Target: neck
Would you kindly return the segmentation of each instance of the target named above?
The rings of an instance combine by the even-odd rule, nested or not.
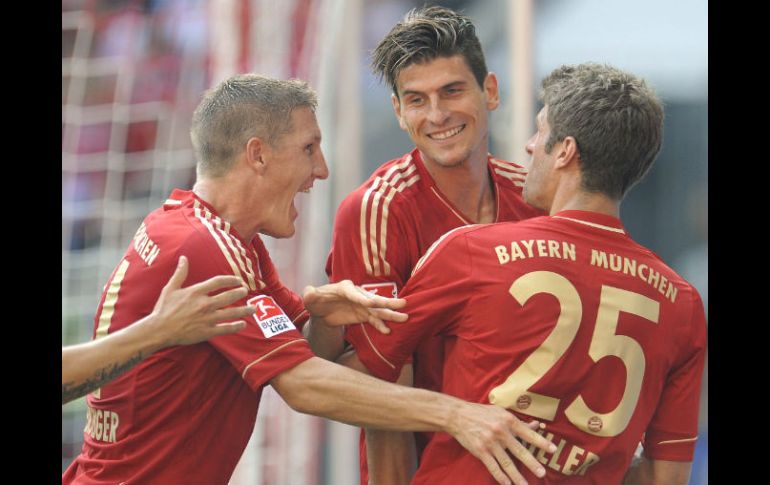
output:
[[[197,180],[192,190],[195,194],[213,207],[221,218],[230,223],[231,227],[248,243],[258,234],[259,220],[250,208],[255,207],[246,201],[244,195],[257,192],[240,188],[246,178],[233,176],[234,169],[227,174],[217,178],[208,178],[204,177]]]
[[[600,213],[618,218],[620,217],[619,210],[620,202],[610,198],[603,194],[597,193],[586,192],[582,190],[577,190],[567,194],[561,192],[557,193],[550,208],[549,214],[552,215],[564,210],[579,210]]]
[[[422,157],[425,166],[436,185],[443,195],[468,218],[475,223],[482,223],[493,222],[495,215],[495,204],[493,184],[488,171],[486,151],[483,156],[472,156],[460,164],[452,167],[444,167]]]

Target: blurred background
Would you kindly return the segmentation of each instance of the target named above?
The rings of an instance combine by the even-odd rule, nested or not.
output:
[[[323,148],[333,175],[300,199],[297,236],[280,242],[264,237],[285,284],[294,289],[326,282],[323,269],[330,244],[332,220],[338,203],[379,165],[412,149],[408,136],[398,128],[389,100],[390,91],[370,73],[368,52],[411,7],[438,4],[464,11],[476,24],[489,67],[500,78],[502,105],[491,117],[491,153],[526,166],[524,143],[533,130],[539,80],[559,64],[594,61],[610,63],[645,77],[663,98],[667,112],[663,150],[650,174],[628,196],[621,209],[626,228],[637,241],[649,247],[697,287],[708,306],[708,19],[707,0],[482,0],[478,1],[344,0],[62,0],[62,346],[91,340],[94,315],[102,288],[144,216],[162,203],[173,187],[190,188],[194,180],[194,161],[189,138],[190,117],[204,90],[236,72],[255,72],[279,78],[297,77],[308,80],[319,93],[318,117],[324,137]],[[269,387],[265,391],[253,437],[231,481],[231,485],[352,485],[357,483],[357,431],[351,427],[292,412]],[[79,452],[85,423],[85,398],[62,406],[62,471]],[[691,484],[708,484],[708,370],[704,377],[699,436]]]

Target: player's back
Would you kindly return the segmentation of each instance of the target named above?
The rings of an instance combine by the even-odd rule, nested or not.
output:
[[[443,392],[481,403],[491,402],[510,409],[527,422],[535,418],[547,426],[541,432],[559,447],[553,455],[535,449],[548,474],[542,482],[518,466],[532,483],[588,483],[608,485],[620,482],[645,431],[645,449],[653,459],[690,461],[697,430],[698,391],[705,343],[705,324],[702,304],[695,290],[651,252],[629,239],[616,218],[582,211],[564,211],[553,217],[461,229],[437,245],[436,267],[431,267],[430,254],[416,272],[437,270],[449,274],[446,298],[467,299],[441,332],[446,341]],[[446,434],[440,434],[428,445],[414,483],[495,483],[480,462],[466,452]]]

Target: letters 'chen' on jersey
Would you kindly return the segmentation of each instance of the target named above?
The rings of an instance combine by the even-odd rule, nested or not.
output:
[[[130,371],[88,396],[88,413],[83,450],[63,476],[63,483],[94,484],[143,483],[226,484],[252,432],[263,386],[273,377],[314,355],[298,330],[308,318],[301,298],[283,286],[260,238],[247,242],[205,202],[188,191],[175,190],[163,206],[147,216],[105,287],[95,320],[95,338],[118,330],[142,318],[151,312],[163,287],[176,268],[179,256],[186,255],[190,265],[185,287],[217,275],[232,274],[240,277],[250,293],[236,305],[248,302],[257,307],[256,315],[246,318],[247,327],[238,333],[221,336],[193,345],[172,347],[156,352]]]
[[[426,253],[402,292],[410,318],[408,324],[391,326],[392,334],[383,335],[359,325],[347,334],[363,363],[377,376],[394,380],[405,360],[421,340],[434,335],[443,339],[445,355],[442,392],[480,403],[492,403],[508,408],[526,421],[537,419],[547,425],[541,432],[558,446],[557,452],[537,454],[547,471],[546,479],[539,480],[523,467],[518,468],[531,483],[620,484],[638,443],[643,440],[645,454],[652,459],[691,462],[696,441],[700,383],[704,362],[706,331],[703,305],[696,290],[647,249],[631,240],[617,218],[583,211],[563,211],[551,217],[541,217],[517,223],[470,226],[450,232]],[[438,433],[426,448],[413,484],[495,483],[483,465],[446,433]]]

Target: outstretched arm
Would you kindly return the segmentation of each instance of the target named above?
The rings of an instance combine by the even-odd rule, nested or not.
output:
[[[555,445],[538,434],[508,411],[496,406],[471,403],[443,394],[388,383],[316,357],[313,357],[271,379],[271,384],[287,403],[296,411],[320,416],[358,426],[401,431],[446,431],[483,463],[499,483],[507,485],[511,483],[525,483],[506,450],[540,477],[545,474],[544,468],[516,438],[520,438],[550,452],[556,451]]]
[[[217,323],[246,317],[256,310],[249,306],[225,308],[247,295],[247,291],[236,276],[218,276],[183,289],[180,287],[188,275],[188,260],[182,255],[176,270],[162,291],[151,314],[121,330],[105,337],[85,343],[62,348],[62,404],[77,398],[97,388],[125,372],[154,352],[168,346],[193,344],[216,336],[235,332],[244,328],[246,322]],[[234,286],[238,287],[210,297],[208,293]]]

